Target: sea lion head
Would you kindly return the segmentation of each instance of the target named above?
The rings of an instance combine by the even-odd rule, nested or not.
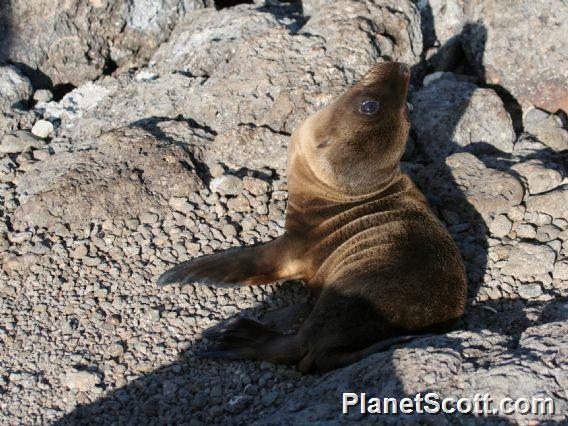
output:
[[[400,159],[404,151],[409,129],[409,124],[406,100],[410,76],[410,71],[407,65],[397,62],[375,64],[363,77],[360,81],[352,86],[332,103],[303,122],[301,126],[295,131],[292,139],[295,146],[292,153],[300,156],[313,177],[329,191],[356,196],[375,192],[385,186],[399,170]]]

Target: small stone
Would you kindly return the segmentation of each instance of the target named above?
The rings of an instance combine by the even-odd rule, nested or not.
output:
[[[180,197],[171,197],[169,201],[169,205],[171,206],[174,211],[177,211],[185,214],[194,210],[194,206],[188,202],[186,198]]]
[[[70,232],[66,224],[59,223],[55,225],[54,229],[54,233],[59,236],[65,238],[69,236],[70,234]]]
[[[158,214],[152,213],[146,212],[148,213],[144,213],[139,216],[140,223],[145,224],[153,224],[158,222],[159,218]]]
[[[555,257],[555,252],[547,245],[534,244],[526,242],[521,242],[512,247],[509,257],[501,269],[502,273],[522,279],[527,277],[531,277],[548,273],[553,270]]]
[[[546,242],[554,240],[559,236],[561,230],[550,224],[546,224],[548,225],[539,226],[536,233],[536,239],[541,242]]]
[[[264,181],[260,179],[249,177],[248,176],[243,179],[243,183],[244,189],[248,191],[251,194],[257,196],[263,195],[267,193],[269,189],[269,184]]]
[[[219,193],[225,195],[237,195],[241,193],[243,189],[243,181],[236,176],[232,175],[222,175],[222,176],[215,178],[211,181],[210,187],[211,191]]]
[[[561,281],[568,280],[568,259],[565,259],[565,260],[557,262],[556,263],[554,267],[553,274],[553,278],[561,280]]]
[[[52,123],[46,120],[38,120],[33,126],[31,130],[32,134],[42,139],[48,138],[54,132],[54,127]]]
[[[229,200],[228,199],[227,206],[230,211],[239,212],[246,212],[250,210],[250,204],[247,198],[241,195],[237,197]]]
[[[33,99],[37,102],[49,102],[53,99],[53,95],[51,91],[47,89],[40,89],[35,91],[33,95]]]
[[[213,178],[216,178],[222,176],[225,172],[225,170],[222,165],[221,165],[217,163],[210,167],[210,173]]]
[[[85,371],[70,371],[72,372],[67,372],[64,381],[64,385],[70,389],[75,389],[79,391],[88,391],[96,385],[100,383],[100,378],[96,374]]]
[[[76,247],[75,248],[71,253],[71,256],[76,259],[81,259],[85,257],[88,253],[88,248],[85,244],[81,244]]]
[[[83,264],[87,265],[85,266],[95,267],[99,265],[100,265],[101,261],[100,258],[96,257],[86,257],[84,258],[83,259]]]
[[[502,214],[501,215],[497,215],[491,224],[489,229],[492,235],[496,237],[501,238],[505,236],[509,233],[511,229],[512,223],[506,215]]]
[[[124,352],[124,348],[122,344],[118,343],[114,343],[116,344],[113,344],[108,347],[106,352],[108,356],[114,357],[118,357],[122,356]]]
[[[536,232],[535,227],[529,224],[520,224],[515,230],[516,234],[518,238],[528,239],[532,239],[536,236]]]
[[[546,192],[559,186],[563,180],[562,176],[558,171],[548,167],[539,160],[529,160],[529,161],[518,163],[512,166],[511,169],[523,176],[527,182],[528,188],[530,194],[538,194]]]
[[[529,197],[526,204],[528,211],[544,213],[555,218],[568,219],[568,184],[565,184],[549,192]]]
[[[231,224],[227,224],[222,227],[221,231],[226,238],[229,239],[230,239],[236,236],[237,234],[237,230],[235,226]]]
[[[273,390],[264,394],[261,399],[262,404],[267,407],[272,406],[280,394],[277,390]]]
[[[520,284],[519,287],[519,296],[524,297],[522,298],[529,299],[539,297],[543,293],[541,284],[535,283],[530,283],[528,284]]]

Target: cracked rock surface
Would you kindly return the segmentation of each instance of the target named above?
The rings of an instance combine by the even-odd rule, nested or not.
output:
[[[568,409],[568,326],[568,187],[566,152],[568,141],[562,99],[567,57],[553,27],[548,40],[540,27],[556,22],[564,25],[562,2],[518,2],[503,14],[501,2],[355,0],[244,4],[217,9],[211,3],[174,0],[147,2],[92,0],[54,7],[50,1],[30,2],[15,0],[0,15],[4,25],[7,10],[15,20],[2,27],[11,41],[2,45],[11,62],[0,69],[0,424],[328,424],[367,423],[506,424],[562,421]],[[466,266],[469,285],[466,314],[454,332],[421,337],[325,375],[302,375],[293,367],[250,361],[221,362],[197,357],[208,344],[203,331],[236,315],[248,315],[285,330],[298,326],[278,321],[291,312],[304,316],[311,297],[299,281],[236,289],[217,289],[198,284],[157,289],[156,278],[174,263],[231,247],[268,241],[283,233],[287,195],[286,148],[291,132],[305,117],[325,105],[376,62],[388,57],[411,64],[414,76],[409,97],[412,127],[402,167],[418,184],[458,245]],[[355,411],[341,415],[341,392],[365,392],[370,395],[413,398],[416,393],[436,392],[442,396],[465,397],[489,393],[493,399],[553,397],[555,414],[497,414],[484,418],[454,415],[365,417]],[[65,93],[57,93],[57,84],[72,84]],[[103,71],[110,57],[117,69]],[[40,5],[48,10],[47,16],[36,13]],[[508,25],[496,19],[505,13]],[[52,84],[39,84],[46,75]]]

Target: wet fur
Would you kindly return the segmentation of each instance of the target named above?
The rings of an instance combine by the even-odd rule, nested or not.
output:
[[[388,345],[408,340],[407,335],[445,329],[463,314],[466,294],[465,271],[456,246],[443,226],[431,212],[424,197],[408,177],[400,172],[399,167],[408,132],[406,96],[409,75],[400,63],[387,63],[373,67],[367,75],[331,105],[307,119],[294,133],[290,142],[288,164],[289,197],[284,235],[265,245],[231,250],[182,263],[160,277],[159,284],[182,283],[197,281],[217,285],[257,285],[290,278],[303,279],[317,297],[314,309],[296,334],[288,335],[269,330],[257,322],[242,318],[232,321],[210,336],[216,343],[205,355],[218,358],[254,358],[279,363],[297,364],[302,371],[320,370],[325,371],[344,366]],[[380,115],[368,117],[358,112],[357,105],[366,98],[379,99]]]

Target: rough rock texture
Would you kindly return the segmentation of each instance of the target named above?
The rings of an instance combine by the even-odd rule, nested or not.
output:
[[[492,89],[482,89],[472,83],[461,81],[451,73],[445,73],[437,79],[431,82],[412,96],[411,102],[413,107],[412,118],[417,137],[417,143],[431,161],[440,162],[455,150],[472,144],[476,144],[485,149],[492,147],[506,153],[512,153],[515,135],[510,117],[505,109],[502,101]]]
[[[98,138],[96,148],[78,153],[62,152],[32,166],[18,183],[20,205],[14,213],[14,225],[17,230],[32,225],[48,228],[60,222],[83,226],[94,220],[101,221],[108,219],[124,219],[147,212],[163,213],[168,209],[167,202],[171,197],[186,196],[200,188],[201,183],[195,172],[195,165],[181,146],[160,144],[158,140],[142,130],[135,129],[108,133]]]
[[[15,68],[11,66],[0,66],[0,138],[7,134],[23,127],[29,127],[35,118],[35,113],[25,110],[32,95],[33,91],[30,81]]]
[[[409,1],[303,1],[303,16],[297,4],[254,4],[190,11],[191,2],[107,2],[68,2],[51,9],[40,25],[37,13],[15,39],[15,45],[31,35],[55,41],[47,46],[38,40],[36,47],[50,55],[33,57],[51,78],[75,75],[90,79],[60,99],[54,90],[37,90],[12,67],[0,68],[0,348],[0,424],[337,424],[360,423],[504,424],[563,421],[567,410],[568,182],[564,149],[568,140],[562,117],[533,107],[515,114],[516,91],[508,98],[502,89],[475,75],[492,54],[468,65],[461,54],[470,12],[458,1],[418,1],[419,11]],[[410,99],[412,133],[402,167],[424,191],[432,207],[455,240],[465,262],[469,285],[466,315],[453,333],[422,337],[329,374],[304,376],[291,367],[252,361],[221,362],[196,357],[210,343],[202,336],[205,329],[242,313],[287,330],[278,320],[290,313],[305,315],[311,297],[299,282],[223,290],[197,285],[157,289],[154,279],[175,262],[233,247],[267,241],[282,234],[286,204],[286,148],[291,131],[304,116],[323,106],[385,54],[415,65]],[[495,413],[485,417],[447,415],[363,416],[354,411],[341,415],[341,391],[364,392],[371,396],[412,397],[419,392],[434,391],[447,398],[489,393],[492,399],[550,397],[556,402],[554,414]],[[509,33],[487,12],[487,51],[506,45],[508,58],[538,56],[555,70],[565,70],[564,59],[547,50],[557,39],[542,41],[544,23],[511,21]],[[136,9],[164,31],[146,43],[132,29]],[[100,59],[111,57],[125,70],[143,57],[149,62],[134,71],[102,76]],[[513,40],[529,23],[537,47],[515,51],[527,39]],[[54,125],[47,139],[34,138],[30,130],[43,119]],[[540,3],[543,20],[561,8],[546,9],[547,2],[533,2],[527,12]],[[516,3],[507,3],[506,21],[517,15]],[[24,2],[13,0],[14,12],[21,13]],[[433,65],[433,57],[442,50],[446,56]],[[32,55],[31,43],[18,53]],[[30,9],[48,2],[25,2]],[[84,23],[93,24],[87,38]],[[150,50],[136,50],[143,41]],[[174,13],[168,6],[185,5]]]
[[[547,0],[536,2],[530,0],[510,1],[474,0],[469,5],[468,22],[481,22],[483,26],[471,26],[463,39],[465,51],[470,57],[471,63],[477,65],[479,73],[483,75],[488,83],[501,85],[517,98],[519,103],[531,104],[551,112],[559,110],[568,111],[568,48],[562,40],[568,29],[568,14],[564,0]]]
[[[64,84],[70,83],[76,85],[100,76],[112,65],[127,69],[147,61],[152,53],[168,36],[175,22],[192,10],[203,7],[206,2],[198,0],[187,0],[133,1],[86,0],[62,2],[57,0],[41,0],[30,2],[26,0],[11,0],[3,11],[3,18],[6,22],[2,35],[3,42],[0,51],[0,59],[24,64],[37,86]],[[41,72],[35,72],[28,67]]]

